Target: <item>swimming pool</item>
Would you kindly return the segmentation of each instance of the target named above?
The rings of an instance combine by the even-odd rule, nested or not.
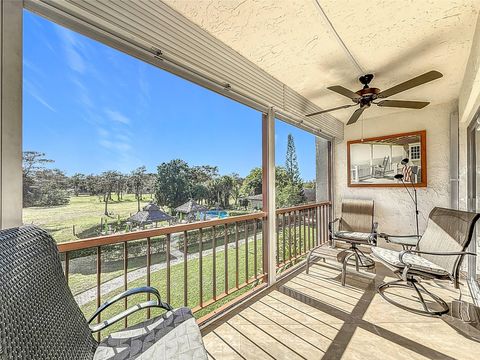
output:
[[[205,217],[206,219],[210,219],[221,218],[219,219],[225,218],[229,216],[227,211],[223,210],[210,210],[205,212]]]

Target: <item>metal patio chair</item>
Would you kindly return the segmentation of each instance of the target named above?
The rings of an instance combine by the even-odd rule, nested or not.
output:
[[[372,254],[386,265],[392,269],[399,279],[381,284],[377,289],[379,293],[386,301],[401,308],[418,314],[434,316],[444,314],[449,311],[449,306],[443,299],[427,290],[421,283],[421,279],[428,279],[449,280],[453,282],[456,289],[460,290],[459,283],[460,268],[465,255],[474,255],[466,250],[472,238],[475,224],[480,216],[480,214],[436,207],[431,211],[426,229],[415,249],[408,249],[399,252],[378,247],[372,247]],[[405,288],[414,290],[424,310],[407,306],[389,298],[384,291],[389,288]],[[429,307],[423,295],[430,297],[440,307],[436,309]]]
[[[89,321],[85,319],[66,282],[56,244],[48,233],[36,226],[24,226],[0,231],[0,359],[54,359],[58,360],[127,359],[207,359],[199,328],[189,308],[172,309],[168,304],[162,302],[158,291],[150,287],[131,289],[116,296],[101,306],[92,316]],[[92,333],[102,330],[139,310],[148,308],[163,308],[167,313],[112,334],[99,343],[93,338]],[[155,300],[147,301],[136,305],[98,324],[90,325],[98,315],[111,305],[131,295],[149,292]]]
[[[341,282],[343,286],[345,285],[347,265],[353,256],[357,272],[361,268],[371,268],[375,266],[374,260],[364,254],[358,245],[376,245],[377,235],[376,231],[378,224],[374,221],[374,204],[373,200],[350,199],[344,199],[342,202],[342,212],[341,217],[335,219],[329,223],[329,232],[331,241],[341,241],[350,244],[349,248],[344,250],[337,255],[342,263],[342,273]],[[307,258],[307,262],[306,266],[308,275],[310,259],[312,255],[319,247],[317,247],[311,250]],[[334,224],[338,224],[336,230]],[[319,256],[325,260],[324,257]]]

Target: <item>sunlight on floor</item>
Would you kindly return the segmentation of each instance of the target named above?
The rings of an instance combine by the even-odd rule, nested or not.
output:
[[[225,322],[214,328],[207,328],[203,337],[210,359],[366,359],[476,359],[480,350],[480,344],[461,335],[440,318],[433,318],[417,315],[398,308],[388,303],[376,293],[376,286],[394,275],[378,263],[374,273],[356,272],[350,267],[345,288],[340,285],[340,269],[333,263],[322,264],[318,263],[312,267],[308,276],[304,271],[297,274],[282,285],[266,294],[232,316]],[[449,287],[430,282],[424,282],[429,289],[449,302],[458,298],[458,292]],[[411,304],[416,301],[410,292],[390,294],[398,301]]]

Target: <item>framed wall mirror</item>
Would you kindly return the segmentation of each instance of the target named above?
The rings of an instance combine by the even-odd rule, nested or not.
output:
[[[399,187],[404,186],[400,180],[395,178],[395,175],[402,174],[406,186],[427,187],[426,130],[414,132],[397,134],[359,140],[347,141],[347,161],[348,187]]]

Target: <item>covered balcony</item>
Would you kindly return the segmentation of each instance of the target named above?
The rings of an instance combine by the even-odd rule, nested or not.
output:
[[[63,281],[73,304],[90,323],[93,353],[60,355],[52,358],[93,359],[97,347],[133,326],[139,328],[174,309],[189,308],[199,329],[206,357],[214,359],[478,359],[480,349],[480,243],[477,239],[480,130],[480,5],[477,1],[397,2],[354,3],[346,1],[220,1],[1,0],[0,121],[0,210],[1,242],[14,244],[8,229],[27,229],[33,224],[47,229],[43,236],[54,242],[62,264],[59,289]],[[216,202],[190,198],[162,207],[160,195],[141,206],[139,193],[131,194],[136,213],[109,214],[107,207],[111,193],[92,193],[106,209],[100,223],[88,229],[52,222],[47,225],[25,211],[23,204],[29,193],[25,188],[24,124],[27,113],[21,104],[32,85],[22,77],[22,69],[35,68],[22,57],[27,37],[22,38],[26,13],[37,16],[221,96],[258,113],[258,150],[259,166],[256,192],[235,196],[236,209],[219,209],[231,205],[216,192]],[[40,285],[21,263],[19,253],[31,258],[33,268],[49,257],[32,255],[36,248],[31,242],[31,253],[18,245],[0,248],[0,359],[49,358],[49,346],[40,346],[44,335],[27,332],[16,322],[8,296]],[[301,199],[290,204],[282,194],[276,149],[281,123],[312,136],[314,147],[309,155],[315,178],[310,185],[298,184]],[[166,352],[149,354],[154,358],[203,358],[203,356]],[[125,297],[121,295],[139,287],[147,292]],[[66,317],[54,320],[61,325],[69,322],[68,315],[52,312]],[[56,287],[48,287],[50,300],[56,299]],[[37,206],[47,219],[53,211]],[[181,123],[175,137],[189,130]],[[26,333],[36,341],[21,344]],[[25,313],[36,310],[27,302]],[[108,358],[127,356],[118,351]],[[116,123],[128,122],[117,114]],[[113,306],[102,304],[116,298]]]

